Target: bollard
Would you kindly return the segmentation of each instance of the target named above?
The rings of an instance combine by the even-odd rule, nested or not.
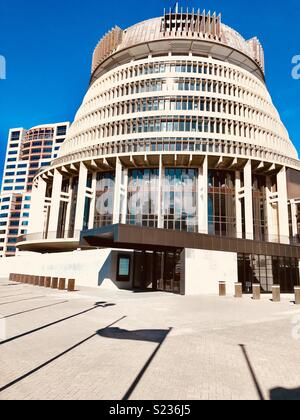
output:
[[[74,292],[75,290],[75,279],[69,279],[68,282],[68,292]]]
[[[46,277],[45,280],[45,286],[46,288],[50,288],[51,286],[51,277]]]
[[[53,289],[57,289],[58,287],[58,278],[52,278],[51,287]]]
[[[260,300],[261,296],[261,288],[260,284],[253,284],[252,289],[253,287],[253,300]]]
[[[37,276],[35,276],[34,280],[34,284],[35,286],[39,286],[39,277]]]
[[[31,285],[34,285],[35,279],[34,281],[34,276],[32,275],[31,274],[29,278],[31,279],[29,280]]]
[[[242,298],[243,294],[242,287],[242,283],[235,283],[235,298]]]
[[[296,305],[300,305],[300,286],[295,286],[295,303]]]
[[[277,303],[281,301],[281,296],[280,285],[273,285],[272,289],[273,301],[273,302]]]
[[[59,281],[59,285],[58,289],[61,290],[65,290],[66,280],[65,278],[60,278]]]
[[[44,287],[45,283],[45,277],[44,276],[40,276],[39,279],[39,285],[40,287]]]
[[[219,282],[219,296],[222,297],[226,296],[226,282]]]

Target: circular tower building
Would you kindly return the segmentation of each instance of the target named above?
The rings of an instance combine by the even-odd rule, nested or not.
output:
[[[125,30],[115,27],[99,43],[94,51],[90,86],[57,158],[50,168],[40,171],[35,179],[33,207],[30,234],[20,239],[19,249],[40,252],[66,252],[81,248],[84,254],[89,247],[110,250],[114,255],[111,259],[111,279],[118,287],[135,288],[150,288],[187,294],[217,291],[218,280],[226,280],[232,288],[235,281],[242,281],[245,292],[250,291],[253,283],[260,282],[264,290],[270,291],[273,284],[281,283],[283,290],[290,291],[299,281],[299,249],[297,245],[299,236],[300,166],[297,153],[273,103],[265,82],[263,48],[257,38],[246,40],[238,33],[221,22],[221,16],[199,11],[181,11],[177,10],[135,25]]]

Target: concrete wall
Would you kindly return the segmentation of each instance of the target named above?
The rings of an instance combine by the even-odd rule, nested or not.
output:
[[[16,257],[0,259],[0,278],[8,278],[10,273],[47,276],[69,278],[75,278],[78,286],[96,287],[100,286],[107,289],[130,289],[132,286],[132,273],[130,283],[116,283],[117,259],[118,251],[107,249],[99,250],[78,251],[66,253],[46,254],[42,254],[23,252]]]
[[[237,254],[233,253],[199,250],[185,249],[185,291],[186,295],[218,294],[220,281],[226,281],[228,294],[234,294],[234,283],[238,281],[238,273]]]

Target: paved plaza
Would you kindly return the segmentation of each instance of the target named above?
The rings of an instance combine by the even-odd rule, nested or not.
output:
[[[263,296],[261,301],[253,301],[249,295],[237,300],[232,297],[220,298],[216,296],[187,297],[158,293],[137,293],[83,288],[72,294],[0,280],[0,376],[0,399],[65,399],[152,400],[223,399],[300,399],[300,307],[291,304],[292,296],[284,296],[281,303],[272,303],[269,296]]]

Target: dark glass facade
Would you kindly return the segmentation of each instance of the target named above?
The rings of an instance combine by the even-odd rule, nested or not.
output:
[[[236,237],[236,215],[235,192],[235,172],[209,170],[208,179],[208,224],[209,234],[219,236]]]
[[[299,264],[298,259],[294,258],[277,257],[271,256],[248,254],[238,254],[238,279],[243,285],[243,289],[244,293],[251,293],[253,284],[260,284],[262,292],[272,292],[272,285],[280,285],[283,293],[294,293],[294,287],[300,284],[299,275]]]
[[[255,240],[264,241],[268,240],[267,212],[266,181],[266,177],[258,175],[253,175],[253,215],[254,237]]]

